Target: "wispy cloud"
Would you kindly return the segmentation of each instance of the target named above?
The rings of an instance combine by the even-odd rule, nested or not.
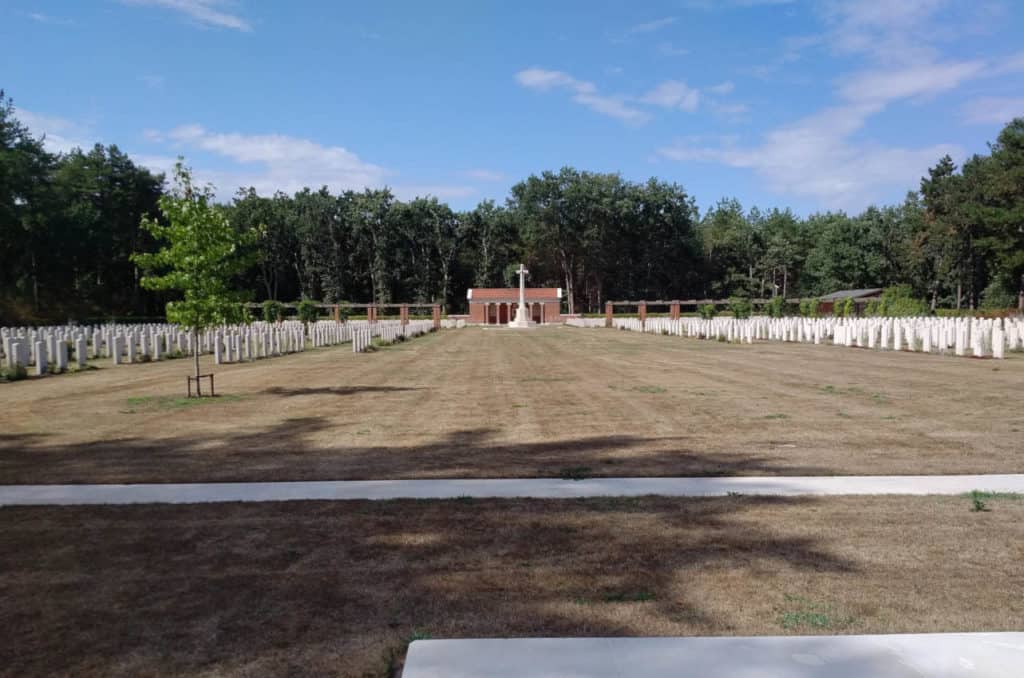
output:
[[[230,187],[251,186],[264,193],[282,190],[291,193],[306,187],[328,186],[332,189],[360,189],[365,187],[382,185],[387,174],[385,169],[377,165],[365,162],[352,152],[340,146],[325,146],[311,140],[284,135],[272,134],[254,135],[212,132],[199,124],[178,126],[166,134],[166,140],[174,142],[175,148],[203,151],[232,161],[241,166],[227,173],[231,178]]]
[[[663,56],[669,57],[684,56],[689,54],[690,50],[686,48],[676,47],[672,42],[664,41],[657,46],[657,52]]]
[[[821,207],[856,210],[890,196],[895,186],[903,189],[915,185],[926,169],[945,153],[962,158],[963,150],[956,145],[941,143],[920,147],[892,145],[872,140],[866,131],[871,120],[897,102],[918,102],[1003,73],[1024,71],[1024,53],[992,60],[944,58],[937,46],[959,34],[961,28],[938,15],[951,9],[949,0],[905,0],[899,3],[868,0],[834,0],[817,5],[824,25],[821,34],[797,36],[783,40],[783,56],[764,66],[764,75],[800,58],[807,49],[826,49],[845,58],[861,59],[862,66],[834,80],[834,101],[829,107],[769,130],[753,141],[731,140],[715,144],[691,139],[678,140],[659,149],[660,156],[676,160],[712,162],[753,171],[774,192],[811,199]],[[965,105],[962,112],[966,122],[1005,122],[1015,110],[1024,111],[1024,98],[988,97]],[[707,102],[710,109],[725,115],[743,115],[747,109],[712,99]],[[730,82],[707,89],[709,93],[726,94],[731,91]]]
[[[673,108],[691,112],[696,111],[700,102],[700,91],[689,87],[684,81],[669,80],[661,83],[641,97],[640,101],[665,108]]]
[[[665,17],[659,19],[637,24],[630,27],[627,31],[627,35],[632,35],[655,32],[667,27],[673,24],[677,21],[677,17]]]
[[[480,181],[491,182],[497,182],[505,180],[507,178],[505,174],[501,172],[485,169],[478,168],[465,171],[463,175]]]
[[[178,12],[184,15],[201,26],[223,28],[247,32],[252,29],[250,22],[238,14],[228,9],[234,4],[221,0],[120,0],[127,5],[133,5],[157,7]]]
[[[713,94],[720,95],[725,95],[731,93],[735,88],[734,82],[726,81],[707,88],[707,91]]]
[[[983,73],[986,67],[985,61],[955,61],[939,63],[923,63],[894,68],[882,68],[869,70],[858,73],[844,80],[840,87],[839,92],[842,97],[852,102],[874,102],[885,103],[893,100],[918,96],[932,95],[958,88],[962,83]]]
[[[644,123],[651,117],[645,112],[626,103],[626,97],[601,95],[593,83],[577,79],[565,72],[531,68],[516,73],[516,80],[521,86],[538,91],[548,91],[562,88],[570,92],[572,101],[601,114],[631,123]]]
[[[39,12],[30,12],[25,14],[25,16],[39,23],[58,25],[70,25],[74,23],[72,19],[67,17],[55,16]]]
[[[292,194],[306,188],[316,189],[325,185],[333,192],[390,186],[394,194],[402,200],[431,195],[443,200],[463,199],[479,193],[478,187],[464,183],[422,183],[395,181],[396,173],[376,164],[367,162],[344,147],[327,145],[308,139],[278,134],[247,134],[214,132],[197,123],[177,127],[166,132],[147,130],[143,134],[150,143],[162,145],[162,151],[137,156],[140,163],[156,171],[169,172],[177,155],[185,155],[194,167],[197,180],[215,185],[219,199],[229,200],[240,187],[253,187],[260,195],[271,195],[278,191]]]
[[[996,124],[1003,125],[1018,117],[1024,117],[1024,97],[983,97],[967,103],[962,107],[963,116],[965,121],[972,124]]]
[[[860,210],[897,186],[905,187],[914,185],[929,165],[947,153],[954,156],[962,155],[961,148],[945,144],[913,149],[894,147],[852,139],[864,126],[867,119],[880,109],[876,106],[854,107],[831,108],[767,133],[760,144],[746,147],[735,145],[703,146],[682,142],[658,150],[663,157],[681,161],[706,161],[752,170],[773,190],[783,194],[808,198],[824,208],[833,209]]]
[[[44,137],[44,147],[52,153],[65,153],[77,148],[89,149],[93,143],[88,140],[89,134],[87,126],[62,117],[38,113],[19,108],[15,112],[15,117],[30,130],[34,137]]]

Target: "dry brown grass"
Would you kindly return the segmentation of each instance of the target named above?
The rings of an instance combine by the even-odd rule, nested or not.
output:
[[[189,408],[178,405],[188,361],[107,368],[87,373],[0,385],[0,483],[560,476],[569,468],[603,476],[751,474],[918,474],[1023,472],[1024,418],[1016,407],[1024,380],[1024,356],[1014,355],[1002,362],[775,343],[744,346],[613,331],[552,327],[530,332],[472,329],[443,332],[371,354],[354,355],[345,347],[216,369],[218,389],[233,398]]]
[[[636,499],[347,502],[66,508],[11,508],[0,510],[0,620],[5,636],[0,646],[0,671],[8,675],[386,675],[400,660],[406,642],[415,635],[436,637],[706,635],[1024,630],[1024,500],[990,500],[991,512],[973,513],[963,497],[791,499],[743,497],[689,499]]]

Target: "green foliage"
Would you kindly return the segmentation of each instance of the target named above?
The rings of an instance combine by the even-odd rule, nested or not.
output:
[[[229,205],[215,206],[208,192],[179,190],[167,197],[194,206],[174,219],[158,216],[164,178],[138,166],[114,145],[54,154],[18,120],[11,100],[0,97],[0,325],[156,315],[169,299],[186,306],[174,312],[193,319],[244,318],[235,307],[210,301],[238,291],[268,299],[441,302],[445,312],[463,311],[465,288],[511,285],[510,271],[521,261],[530,269],[530,286],[562,287],[569,311],[600,311],[605,300],[816,296],[840,289],[908,285],[914,300],[926,300],[928,308],[1008,309],[1016,306],[1024,280],[1024,117],[1007,124],[985,155],[973,156],[959,167],[949,158],[940,158],[916,190],[898,204],[851,213],[827,212],[800,218],[788,210],[745,208],[735,199],[722,199],[702,216],[684,187],[654,179],[638,184],[616,174],[581,171],[571,167],[538,173],[515,183],[503,205],[488,200],[462,213],[431,197],[400,201],[386,189],[332,193],[325,189],[261,196],[251,189],[240,190]],[[226,242],[217,233],[237,235],[231,257],[247,265],[205,267],[223,273],[225,287],[213,294],[185,292],[184,279],[170,280],[174,267],[155,254],[170,241],[138,226],[145,219],[171,230],[202,211],[205,224],[217,226],[202,247],[209,254]],[[140,286],[131,252],[154,256],[146,277],[167,282]],[[189,255],[177,264],[206,265]]]
[[[283,320],[284,312],[284,305],[274,300],[265,300],[262,305],[262,313],[263,321],[269,323],[275,323]]]
[[[765,304],[764,311],[767,316],[774,318],[781,318],[785,316],[786,310],[786,303],[784,298],[780,296],[777,296],[772,298]]]
[[[698,309],[698,313],[701,318],[707,320],[713,319],[717,314],[717,310],[714,304],[703,304]]]
[[[857,306],[855,301],[851,298],[847,298],[843,299],[838,299],[833,302],[832,311],[834,317],[854,317],[857,313]]]
[[[820,308],[820,302],[816,299],[805,299],[800,301],[799,309],[800,315],[804,317],[815,318],[819,317],[820,313],[819,306]]]
[[[740,297],[735,297],[730,300],[729,308],[735,319],[742,319],[749,318],[752,313],[752,305],[749,299]]]
[[[135,253],[132,258],[146,273],[141,282],[145,289],[174,291],[182,294],[183,299],[168,302],[166,308],[168,321],[196,331],[219,324],[243,322],[244,318],[241,295],[233,290],[232,279],[246,269],[250,262],[242,255],[242,248],[256,241],[255,231],[239,232],[232,228],[224,209],[213,204],[214,195],[212,187],[197,187],[193,182],[190,170],[179,160],[175,167],[175,191],[160,198],[159,205],[164,220],[143,218],[139,226],[163,245],[153,253]]]
[[[869,302],[865,310],[866,314],[887,317],[901,317],[927,315],[930,311],[928,304],[923,300],[914,297],[912,288],[908,285],[900,285],[886,288],[877,302]]]
[[[1004,279],[997,278],[992,280],[986,288],[982,291],[981,298],[981,308],[987,310],[1002,310],[1016,307],[1018,302],[1018,296],[1011,291],[1008,284]]]
[[[986,512],[990,510],[987,506],[984,495],[977,491],[975,491],[969,494],[972,503],[971,510],[973,512]]]
[[[316,303],[309,299],[302,299],[297,306],[297,313],[299,320],[306,324],[315,323],[318,319],[320,315],[320,310]]]
[[[19,381],[28,378],[28,373],[26,369],[23,365],[17,364],[0,370],[0,381],[9,382]]]

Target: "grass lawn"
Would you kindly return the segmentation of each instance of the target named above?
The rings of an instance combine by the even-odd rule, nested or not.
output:
[[[877,497],[810,499],[738,497],[703,499],[480,500],[242,504],[164,506],[9,508],[0,510],[0,623],[5,632],[0,665],[7,675],[306,675],[387,676],[400,666],[407,641],[421,637],[586,636],[793,634],[1024,630],[1024,502],[1017,496],[986,497],[985,511],[973,511],[970,497]]]
[[[1,385],[0,483],[139,482],[460,477],[1009,473],[1024,471],[1024,419],[1015,408],[1024,382],[1024,355],[998,361],[773,343],[737,345],[598,329],[551,327],[527,332],[475,328],[445,331],[369,354],[353,354],[347,346],[251,363],[216,367],[218,398],[195,406],[181,399],[189,361],[134,365]]]

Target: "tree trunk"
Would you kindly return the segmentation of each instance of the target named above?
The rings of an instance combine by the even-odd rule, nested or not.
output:
[[[1024,273],[1022,273],[1020,279],[1019,291],[1018,298],[1018,312],[1024,315]]]
[[[956,309],[960,310],[962,306],[962,281],[958,280],[957,286],[956,301]]]

